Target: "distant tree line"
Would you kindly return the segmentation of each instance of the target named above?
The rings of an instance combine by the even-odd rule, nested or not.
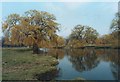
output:
[[[56,18],[54,15],[47,12],[35,10],[28,10],[30,11],[26,11],[23,15],[15,14],[10,14],[4,22],[3,20],[2,29],[2,30],[4,34],[2,41],[3,46],[15,46],[19,47],[23,46],[28,47],[32,47],[33,49],[33,53],[37,53],[39,52],[39,48],[51,48],[66,47],[70,47],[74,48],[83,46],[88,45],[99,45],[103,46],[105,45],[114,46],[118,46],[118,42],[120,38],[118,36],[119,32],[120,34],[120,29],[119,25],[120,23],[119,16],[120,16],[118,12],[113,20],[110,28],[112,31],[110,34],[104,35],[100,37],[98,32],[92,27],[78,24],[73,28],[71,33],[68,38],[65,39],[61,36],[57,35],[56,31],[60,31],[60,24],[56,22]]]
[[[76,48],[82,47],[88,45],[104,46],[108,46],[118,48],[120,48],[119,44],[120,40],[120,35],[119,37],[120,31],[120,21],[119,17],[120,19],[120,14],[118,13],[117,12],[114,19],[113,19],[110,27],[111,33],[100,36],[98,32],[93,28],[88,26],[78,25],[77,25],[73,28],[72,32],[67,39],[67,44],[68,42],[67,46],[69,47]]]

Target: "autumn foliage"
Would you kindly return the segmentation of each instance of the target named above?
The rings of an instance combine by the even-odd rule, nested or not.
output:
[[[118,36],[120,33],[120,28],[118,24],[120,23],[119,17],[119,13],[118,12],[112,22],[110,29],[112,30],[110,34],[107,34],[100,36],[98,32],[92,27],[84,25],[80,25],[80,24],[77,25],[73,28],[71,33],[67,39],[65,39],[61,36],[60,36],[55,32],[59,31],[60,25],[56,22],[56,18],[54,15],[47,12],[40,11],[34,10],[28,10],[30,11],[26,11],[23,15],[15,14],[13,14],[9,15],[5,21],[3,21],[2,28],[4,35],[4,44],[15,45],[19,46],[32,47],[34,53],[38,53],[40,47],[41,48],[56,48],[61,47],[77,48],[82,47],[88,45],[105,46],[113,46],[118,47],[118,44],[120,40],[120,37]]]
[[[5,35],[5,42],[6,44],[19,45],[23,45],[31,47],[32,45],[34,52],[38,52],[38,47],[49,47],[53,46],[50,44],[55,41],[56,41],[57,38],[55,37],[57,36],[56,31],[59,30],[59,25],[56,21],[56,19],[54,15],[47,12],[40,11],[34,10],[28,10],[30,11],[26,11],[23,16],[21,16],[17,14],[12,14],[8,16],[6,21],[4,21],[3,26],[3,31]]]

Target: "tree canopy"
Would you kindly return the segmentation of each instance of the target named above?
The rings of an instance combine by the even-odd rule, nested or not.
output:
[[[98,37],[99,35],[99,33],[92,27],[78,24],[73,28],[71,33],[68,38],[67,37],[65,42],[65,39],[61,36],[60,36],[55,32],[59,31],[60,26],[58,25],[61,25],[56,22],[56,18],[54,15],[44,11],[32,10],[25,11],[23,15],[15,14],[17,13],[11,14],[9,15],[5,21],[3,21],[2,28],[4,35],[4,43],[7,44],[18,46],[26,46],[33,47],[33,52],[35,53],[39,51],[39,48],[44,47],[44,48],[57,47],[63,47],[67,45],[67,47],[82,47],[86,45],[93,44],[105,46],[103,45],[118,45],[120,38],[118,35],[120,34],[120,28],[119,26],[120,22],[120,18],[119,20],[120,14],[118,13],[116,13],[115,17],[112,22],[110,28],[113,31],[109,34],[106,34],[100,37]]]
[[[112,21],[110,28],[111,29],[114,31],[120,31],[120,13],[116,13],[115,16],[115,17]]]
[[[86,44],[93,44],[97,38],[98,36],[98,32],[94,29],[92,27],[80,25],[76,25],[73,29],[72,32],[69,37],[69,45],[73,46],[71,45],[75,44],[74,45],[76,44],[76,46],[82,46]]]
[[[28,10],[30,11],[26,11],[23,15],[23,16],[18,15],[20,14],[12,14],[7,17],[6,22],[5,20],[2,27],[3,29],[3,33],[5,34],[6,42],[7,43],[9,43],[15,45],[20,45],[33,46],[33,49],[38,49],[38,47],[50,47],[51,39],[53,42],[56,38],[55,39],[56,34],[57,36],[56,31],[59,30],[59,25],[56,21],[56,19],[54,15],[47,12],[40,11],[34,10]]]

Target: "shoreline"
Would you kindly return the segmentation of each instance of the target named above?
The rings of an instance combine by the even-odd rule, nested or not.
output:
[[[18,49],[3,49],[2,52],[2,69],[3,67],[2,74],[2,79],[5,80],[39,80],[37,79],[43,80],[45,79],[39,79],[42,77],[47,73],[48,75],[47,77],[49,77],[48,80],[51,79],[53,78],[48,76],[50,76],[49,73],[51,73],[57,71],[57,69],[56,65],[58,64],[58,60],[55,58],[51,56],[38,54],[32,54],[31,50],[29,50],[25,49],[27,50],[22,49],[24,50]],[[39,76],[39,77],[37,76],[38,74]],[[54,76],[55,78],[55,75]]]

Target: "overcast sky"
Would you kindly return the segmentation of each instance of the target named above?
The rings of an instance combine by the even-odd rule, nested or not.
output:
[[[96,29],[101,35],[106,34],[110,32],[109,28],[112,20],[114,18],[115,14],[118,10],[118,3],[116,2],[76,2],[78,3],[72,2],[40,2],[6,2],[8,3],[4,2],[1,4],[0,2],[0,7],[2,4],[2,20],[6,20],[5,19],[8,15],[13,13],[17,13],[21,15],[26,11],[29,10],[34,9],[42,11],[46,11],[50,13],[55,15],[57,19],[57,22],[61,24],[61,30],[58,34],[64,37],[66,37],[71,33],[71,29],[73,29],[77,24],[86,25],[90,26]],[[1,14],[1,10],[0,12]]]

